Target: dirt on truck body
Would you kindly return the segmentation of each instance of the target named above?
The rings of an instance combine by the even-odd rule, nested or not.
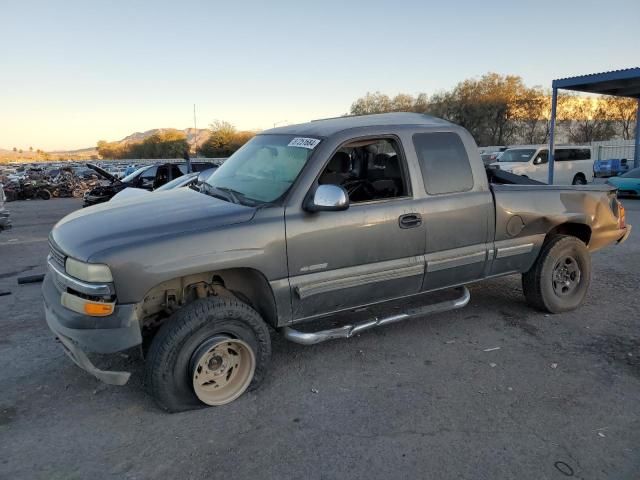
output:
[[[440,119],[418,114],[397,113],[322,120],[264,131],[233,155],[196,190],[178,189],[76,211],[59,222],[50,234],[51,251],[43,291],[47,322],[73,360],[83,369],[108,383],[125,384],[129,373],[98,370],[84,352],[113,353],[147,343],[145,384],[162,408],[171,411],[229,403],[263,379],[272,353],[268,325],[292,341],[307,344],[351,336],[368,329],[443,310],[465,307],[470,299],[466,284],[497,276],[521,274],[525,298],[532,307],[553,313],[579,308],[591,283],[591,251],[626,239],[630,231],[614,188],[602,186],[519,185],[505,177],[493,179],[506,184],[491,184],[476,145],[467,130]],[[416,309],[336,327],[322,328],[324,318],[434,291],[447,291],[450,296]]]

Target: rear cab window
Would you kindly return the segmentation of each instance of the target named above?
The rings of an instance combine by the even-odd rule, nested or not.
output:
[[[459,135],[453,132],[435,132],[433,133],[415,133],[412,138],[420,166],[426,192],[431,195],[471,191],[474,184],[472,171],[466,149]]]

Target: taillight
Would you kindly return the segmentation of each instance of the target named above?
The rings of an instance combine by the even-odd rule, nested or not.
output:
[[[625,209],[623,205],[620,201],[616,199],[618,216],[618,228],[621,229],[626,228],[626,218]]]

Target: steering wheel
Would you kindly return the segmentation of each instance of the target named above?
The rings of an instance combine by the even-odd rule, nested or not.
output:
[[[366,179],[357,179],[346,180],[342,185],[348,193],[350,198],[357,193],[363,193],[366,197],[371,198],[375,198],[376,191],[370,182]]]

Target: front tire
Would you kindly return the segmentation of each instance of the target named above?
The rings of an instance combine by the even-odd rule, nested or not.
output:
[[[530,270],[522,275],[522,281],[523,291],[528,304],[535,308],[552,313],[559,313],[576,309],[582,304],[589,288],[591,275],[591,257],[586,245],[576,237],[563,235],[555,235],[544,244],[536,261]]]
[[[209,405],[222,405],[237,399],[249,388],[256,388],[264,378],[271,356],[271,342],[268,327],[257,312],[246,304],[236,299],[216,297],[197,300],[177,311],[160,329],[151,344],[146,361],[145,383],[148,390],[162,409],[172,412],[182,411]]]

